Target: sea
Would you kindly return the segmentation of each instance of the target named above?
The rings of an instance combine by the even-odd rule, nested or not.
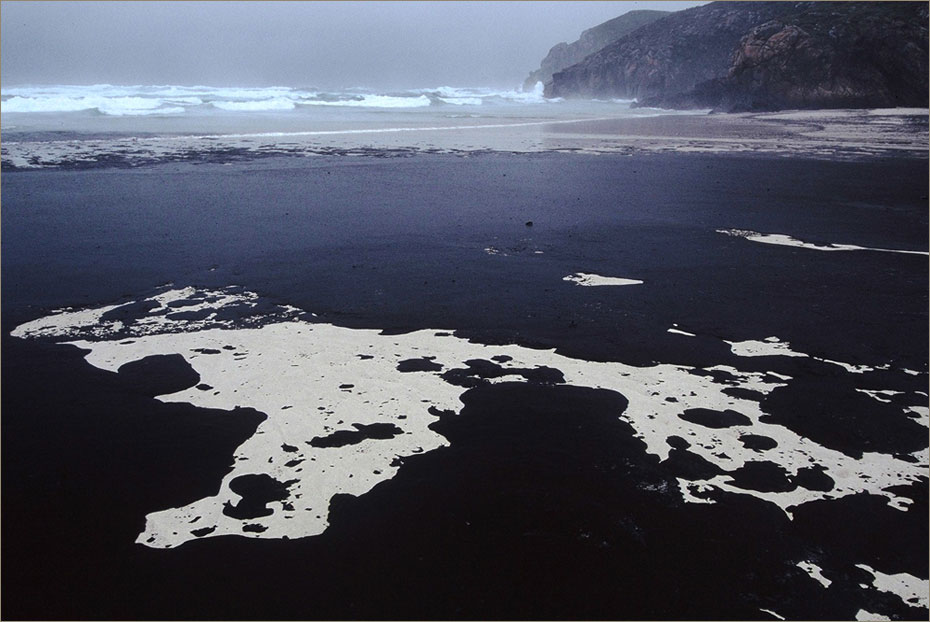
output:
[[[444,86],[393,91],[358,88],[327,90],[303,87],[229,87],[161,85],[52,85],[3,88],[0,108],[5,166],[22,168],[65,165],[96,160],[102,155],[140,161],[176,156],[179,152],[236,150],[323,153],[336,149],[390,149],[471,152],[481,150],[508,151],[548,151],[563,144],[550,130],[596,121],[702,114],[708,111],[671,111],[637,106],[632,99],[574,100],[544,97],[542,82],[532,90]]]
[[[358,87],[339,90],[325,90],[306,87],[231,87],[164,85],[59,85],[10,87],[2,90],[3,131],[23,132],[43,131],[110,132],[154,134],[226,133],[327,134],[447,129],[489,125],[507,126],[615,116],[650,116],[672,112],[651,108],[637,108],[633,99],[571,100],[544,97],[542,82],[531,90],[475,87],[469,88],[443,86],[402,90],[374,90]]]

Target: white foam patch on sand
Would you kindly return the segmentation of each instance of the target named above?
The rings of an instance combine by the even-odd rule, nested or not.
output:
[[[735,237],[741,237],[750,241],[768,244],[794,247],[822,251],[868,251],[922,255],[930,255],[927,251],[919,251],[865,247],[856,245],[831,243],[826,245],[820,245],[801,241],[784,234],[766,234],[748,230],[732,229],[715,230],[719,233]]]
[[[856,620],[859,622],[870,622],[889,621],[892,619],[883,615],[869,612],[861,608],[856,615]]]
[[[684,501],[689,503],[704,504],[712,504],[715,502],[705,495],[716,489],[712,486],[699,482],[694,482],[681,478],[676,478],[679,485],[679,491]]]
[[[802,561],[795,564],[825,588],[829,587],[831,585],[832,581],[826,578],[822,573],[822,569],[817,565],[809,561]]]
[[[926,406],[910,406],[907,410],[915,415],[917,420],[925,427],[930,427],[930,407]]]
[[[777,372],[770,371],[769,370],[768,375],[772,376],[781,380],[790,380],[793,378],[790,376],[786,375],[777,373]]]
[[[10,332],[15,337],[38,336],[51,336],[60,335],[76,329],[91,329],[100,328],[100,337],[104,336],[115,330],[110,326],[101,325],[101,316],[120,305],[110,305],[97,308],[76,310],[70,307],[57,310],[51,315],[29,323],[29,330],[24,330],[22,325]]]
[[[861,374],[874,371],[893,369],[891,364],[887,363],[875,366],[857,365],[815,356],[792,349],[790,343],[782,340],[775,336],[770,336],[760,340],[746,340],[741,342],[722,340],[730,346],[734,355],[746,357],[771,356],[807,357],[817,361],[834,365],[841,367],[850,373]],[[902,392],[889,390],[874,390],[856,389],[880,401],[888,403],[892,401],[881,397],[886,395],[891,396]],[[909,375],[919,375],[921,372],[901,368],[896,370]],[[769,374],[787,380],[791,378],[770,371]],[[669,329],[668,332],[681,332],[674,329]]]
[[[326,528],[329,501],[335,493],[362,494],[395,474],[394,458],[429,451],[448,444],[444,438],[426,427],[436,419],[426,411],[431,405],[442,410],[459,410],[461,388],[442,381],[436,373],[400,373],[395,370],[401,360],[424,356],[433,332],[384,338],[374,330],[353,330],[332,326],[292,322],[239,331],[218,330],[145,336],[129,346],[113,342],[81,345],[95,348],[87,361],[96,366],[113,371],[127,361],[155,354],[181,353],[212,389],[205,391],[194,388],[161,397],[161,401],[190,403],[200,407],[227,409],[246,405],[269,415],[254,435],[236,450],[234,470],[225,477],[219,494],[184,507],[151,514],[138,541],[155,546],[175,546],[193,537],[181,527],[201,515],[196,527],[217,526],[211,535],[242,534],[242,523],[222,514],[223,503],[237,504],[238,496],[228,490],[229,483],[241,474],[264,473],[282,482],[297,481],[289,487],[291,511],[280,505],[272,516],[247,521],[269,528],[262,536],[295,538],[320,533]],[[402,432],[391,439],[376,439],[342,447],[313,447],[307,443],[313,439],[374,422],[396,425]],[[221,354],[197,354],[196,349],[220,350]],[[221,350],[224,345],[233,345],[235,350]]]
[[[816,360],[827,363],[843,367],[847,372],[860,374],[879,369],[887,369],[891,366],[885,365],[876,367],[872,367],[864,365],[854,365],[843,362],[817,357],[811,357]],[[910,374],[910,370],[901,370],[904,372]],[[913,375],[917,375],[915,371]]]
[[[615,277],[610,277],[587,273],[583,273],[579,272],[562,278],[566,281],[574,282],[578,285],[585,286],[615,286],[636,285],[644,283],[640,280]]]
[[[873,575],[872,586],[879,591],[891,593],[899,597],[905,604],[915,607],[930,608],[930,581],[916,577],[908,573],[904,573],[889,575],[876,570],[865,564],[856,564],[857,567]]]
[[[153,355],[180,354],[198,372],[201,386],[158,397],[161,401],[190,403],[198,407],[228,410],[249,406],[268,416],[231,457],[232,469],[218,487],[218,493],[181,507],[150,513],[137,543],[167,549],[198,537],[193,531],[213,528],[204,537],[234,534],[247,537],[294,538],[315,535],[327,529],[329,500],[337,493],[360,495],[393,476],[399,468],[396,459],[444,447],[449,441],[428,427],[436,420],[429,407],[458,414],[465,389],[441,378],[442,371],[466,367],[465,361],[505,356],[504,369],[547,367],[561,370],[568,385],[613,390],[626,397],[629,407],[617,417],[631,425],[650,453],[664,460],[669,456],[668,436],[677,435],[689,441],[689,450],[729,472],[761,459],[780,466],[791,476],[804,467],[819,466],[836,483],[831,491],[758,492],[734,486],[729,473],[701,482],[678,479],[683,501],[707,504],[709,491],[754,496],[777,505],[790,517],[792,505],[864,492],[885,496],[891,506],[904,511],[908,501],[887,488],[921,480],[927,469],[927,450],[915,454],[916,464],[879,453],[866,453],[858,460],[820,445],[784,427],[764,421],[759,402],[730,396],[722,391],[736,386],[765,394],[784,384],[779,377],[720,365],[707,370],[731,375],[725,385],[691,367],[667,364],[639,368],[617,362],[593,362],[515,345],[483,345],[430,329],[399,335],[382,335],[376,330],[352,329],[310,321],[295,307],[262,305],[256,294],[234,290],[201,291],[191,289],[167,291],[147,299],[149,308],[124,321],[100,319],[113,305],[92,310],[64,310],[15,328],[14,336],[54,338],[88,350],[88,363],[115,373],[123,364]],[[244,521],[223,514],[224,504],[237,505],[241,498],[229,488],[235,478],[249,474],[265,474],[287,484],[290,498],[268,503],[271,515]],[[396,426],[399,433],[390,438],[366,439],[339,447],[314,447],[309,441],[341,431],[355,431],[356,425],[384,424]],[[747,424],[717,429],[686,421],[679,416],[689,409],[735,410],[747,418]],[[777,447],[761,452],[747,449],[739,438],[749,432],[775,439]],[[400,361],[428,357],[443,370],[401,373],[397,368]],[[223,319],[256,310],[267,318]],[[196,319],[167,315],[182,311],[200,312]],[[524,381],[521,375],[509,375],[499,381]],[[264,531],[242,531],[246,523]]]
[[[890,403],[893,401],[883,396],[888,396],[892,397],[895,395],[904,394],[900,391],[888,390],[870,390],[857,388],[856,391],[867,395],[880,402],[886,403]]]
[[[771,356],[806,357],[809,355],[791,350],[790,343],[781,341],[776,336],[770,336],[761,341],[753,340],[749,340],[740,342],[724,341],[730,345],[731,350],[735,355],[747,357]]]

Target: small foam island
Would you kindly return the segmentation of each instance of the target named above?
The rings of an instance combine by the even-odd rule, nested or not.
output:
[[[868,251],[905,254],[928,255],[927,251],[921,251],[867,247],[855,245],[832,243],[825,245],[820,245],[799,240],[784,234],[766,234],[748,230],[732,229],[718,230],[716,232],[735,237],[741,237],[750,241],[774,245],[787,246],[822,251]]]
[[[582,286],[613,286],[636,285],[644,283],[641,280],[603,276],[595,274],[578,272],[563,278],[564,281],[570,281]]]

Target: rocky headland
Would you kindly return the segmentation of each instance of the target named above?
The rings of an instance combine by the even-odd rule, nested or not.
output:
[[[698,7],[673,13],[635,29],[577,63],[554,74],[544,87],[547,97],[594,97],[637,98],[639,105],[673,108],[709,108],[726,111],[753,111],[828,108],[926,107],[928,103],[928,4],[924,2],[715,2]]]
[[[531,90],[539,82],[550,82],[554,74],[580,62],[590,55],[643,26],[671,14],[667,11],[647,10],[633,10],[582,32],[578,40],[572,43],[561,42],[552,47],[540,64],[540,68],[531,72],[524,82],[524,89]]]

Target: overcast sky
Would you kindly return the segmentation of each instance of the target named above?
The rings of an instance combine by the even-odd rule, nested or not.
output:
[[[34,84],[204,84],[214,86],[289,86],[399,88],[449,86],[516,87],[556,42],[576,40],[583,30],[633,9],[681,10],[704,2],[569,2],[40,2],[0,1],[0,80],[3,86]]]

